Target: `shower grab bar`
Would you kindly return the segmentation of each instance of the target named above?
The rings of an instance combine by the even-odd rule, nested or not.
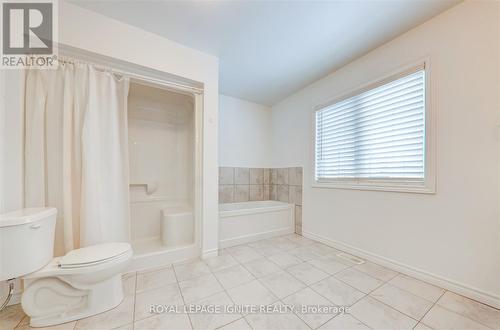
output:
[[[148,195],[150,195],[154,193],[158,188],[158,184],[155,182],[150,182],[146,183],[130,183],[129,186],[132,187],[137,186],[141,186],[145,187],[146,193]]]

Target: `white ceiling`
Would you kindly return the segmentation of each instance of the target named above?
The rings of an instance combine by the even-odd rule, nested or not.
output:
[[[110,1],[72,0],[75,4],[157,34],[190,47],[218,56],[220,60],[220,93],[267,105],[273,105],[287,96],[371,50],[416,26],[456,4],[456,0],[339,1]]]

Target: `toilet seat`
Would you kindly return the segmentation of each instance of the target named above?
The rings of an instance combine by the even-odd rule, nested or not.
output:
[[[108,262],[121,257],[131,251],[131,246],[127,243],[103,243],[105,244],[100,244],[73,250],[69,252],[58,260],[58,267],[64,269],[69,269],[93,266]]]

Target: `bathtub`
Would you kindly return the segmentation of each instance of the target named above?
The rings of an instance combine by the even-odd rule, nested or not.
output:
[[[290,234],[294,232],[294,205],[287,203],[276,201],[255,201],[253,202],[231,203],[219,205],[219,246],[223,248],[281,235]]]

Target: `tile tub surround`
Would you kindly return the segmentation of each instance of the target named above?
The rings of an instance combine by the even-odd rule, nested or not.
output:
[[[219,256],[203,260],[197,259],[171,265],[129,273],[123,276],[125,299],[119,306],[109,311],[84,319],[57,326],[51,329],[280,329],[475,329],[500,330],[500,310],[488,306],[373,263],[354,265],[335,256],[340,251],[301,236],[292,234],[236,246],[219,251]],[[173,305],[229,306],[249,304],[264,305],[286,304],[296,306],[296,310],[288,313],[250,314],[229,313],[225,314],[168,313],[150,314],[149,309],[150,304]],[[17,303],[0,312],[0,329],[29,329],[29,319],[23,312],[21,306]],[[351,306],[350,312],[345,314],[325,313],[301,313],[301,305],[316,306],[336,306],[345,304]]]
[[[275,200],[295,204],[295,219],[296,233],[302,234],[302,184],[303,172],[302,167],[278,168],[253,168],[231,167],[219,167],[219,203],[231,203],[252,201]]]

